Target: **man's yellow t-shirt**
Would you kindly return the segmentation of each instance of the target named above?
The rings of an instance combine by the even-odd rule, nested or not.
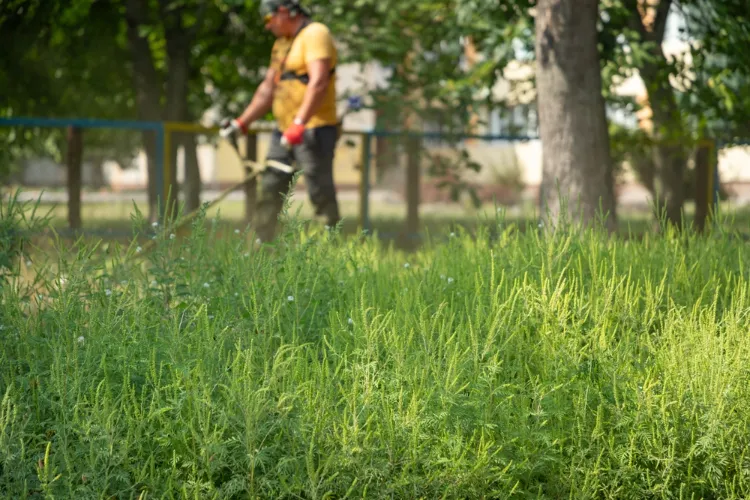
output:
[[[307,74],[307,64],[312,61],[325,58],[330,59],[330,67],[334,68],[337,62],[337,51],[329,29],[320,22],[312,22],[302,29],[294,40],[287,38],[278,38],[272,49],[271,67],[277,71],[277,81],[274,95],[272,111],[279,127],[283,131],[292,124],[296,114],[302,104],[307,85],[296,79],[280,80],[281,73],[293,71],[297,75]],[[332,74],[325,94],[319,107],[311,117],[305,127],[311,128],[337,124],[335,74]]]

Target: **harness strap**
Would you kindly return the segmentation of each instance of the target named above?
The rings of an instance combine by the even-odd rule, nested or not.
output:
[[[287,71],[282,73],[280,77],[280,81],[289,80],[298,80],[305,85],[309,84],[309,75],[305,73],[303,74],[298,74],[291,71]],[[329,71],[329,76],[333,76],[335,74],[336,68],[334,67]]]
[[[297,74],[292,71],[285,71],[285,66],[288,55],[291,51],[293,44],[300,32],[310,24],[311,24],[311,20],[305,20],[293,36],[285,54],[280,64],[280,73],[282,74],[276,76],[276,83],[285,80],[298,80],[305,85],[309,85],[309,74]],[[334,76],[336,67],[335,67],[330,70],[329,75]]]

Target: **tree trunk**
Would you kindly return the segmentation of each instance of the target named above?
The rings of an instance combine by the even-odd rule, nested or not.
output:
[[[626,5],[632,12],[631,25],[639,34],[641,40],[650,44],[649,56],[638,69],[646,87],[652,114],[652,136],[655,142],[652,152],[655,179],[653,193],[660,211],[657,215],[660,220],[664,214],[667,223],[677,228],[682,228],[682,211],[685,199],[685,174],[688,155],[688,148],[681,144],[685,136],[685,131],[673,88],[669,79],[670,71],[662,47],[667,21],[673,0],[628,0]]]
[[[75,127],[68,127],[67,134],[67,178],[68,200],[68,220],[70,229],[76,230],[81,228],[81,208],[82,174],[83,142],[83,132],[81,128]]]
[[[658,217],[665,216],[666,222],[677,228],[682,227],[682,211],[685,199],[684,178],[687,160],[687,151],[681,142],[684,136],[684,130],[677,103],[668,75],[668,71],[663,65],[666,61],[660,47],[656,56],[662,59],[661,63],[644,64],[640,71],[648,91],[652,112],[653,137],[656,142],[652,152],[655,171],[654,195],[663,214],[659,212]]]
[[[201,201],[201,182],[197,151],[197,145],[195,135],[190,133],[183,134],[181,143],[185,152],[185,179],[184,183],[185,207],[185,212],[190,212],[200,207]]]
[[[536,22],[537,96],[543,159],[542,203],[544,224],[555,228],[564,218],[571,222],[592,223],[599,215],[606,216],[605,226],[611,233],[616,227],[616,213],[613,178],[597,41],[598,0],[538,0]]]
[[[167,58],[166,107],[166,120],[175,122],[189,121],[188,99],[190,71],[189,61],[190,35],[183,25],[181,9],[168,10],[166,1],[160,0],[164,22]],[[170,197],[168,214],[170,218],[175,217],[177,213],[179,194],[177,183],[177,156],[179,140],[173,140],[171,149],[168,153],[171,159],[171,167],[165,180],[166,185],[170,192]],[[186,178],[188,169],[188,156],[197,154],[193,146],[191,154],[186,150]],[[195,140],[193,136],[191,144],[195,145]],[[194,164],[197,168],[197,158]]]
[[[127,34],[133,68],[134,82],[138,119],[148,121],[161,121],[160,88],[148,39],[140,34],[140,28],[147,23],[148,6],[146,0],[126,0],[126,14]],[[158,153],[156,149],[156,139],[154,131],[143,131],[142,136],[147,159],[148,183],[149,219],[154,222],[160,218],[157,203],[161,193],[157,193],[156,178],[156,157]]]

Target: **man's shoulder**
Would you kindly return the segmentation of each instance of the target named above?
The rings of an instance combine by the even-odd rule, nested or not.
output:
[[[310,22],[310,24],[306,26],[302,33],[303,33],[305,37],[332,37],[332,33],[328,26],[321,22],[317,21]]]

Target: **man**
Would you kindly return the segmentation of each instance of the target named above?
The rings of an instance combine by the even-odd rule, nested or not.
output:
[[[261,192],[256,210],[256,234],[263,243],[272,240],[275,234],[278,216],[283,206],[283,197],[289,192],[294,171],[293,164],[304,173],[309,196],[317,214],[325,217],[327,225],[334,227],[340,219],[333,178],[334,151],[337,140],[337,120],[335,78],[334,73],[338,55],[332,37],[326,25],[311,20],[310,15],[296,0],[261,0],[261,13],[264,17],[265,25],[277,38],[272,49],[270,64],[263,81],[256,91],[250,103],[241,115],[227,124],[221,132],[225,136],[237,130],[246,133],[248,126],[271,110],[278,126],[273,132],[264,170],[261,180]]]

